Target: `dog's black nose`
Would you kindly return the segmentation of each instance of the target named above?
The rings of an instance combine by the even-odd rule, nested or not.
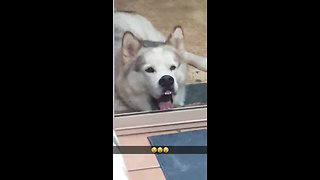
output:
[[[174,81],[173,77],[172,77],[168,75],[165,75],[161,77],[159,81],[159,85],[165,88],[169,88],[173,85]]]

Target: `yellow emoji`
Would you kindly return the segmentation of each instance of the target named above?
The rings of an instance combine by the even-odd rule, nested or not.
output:
[[[157,148],[155,147],[154,147],[151,149],[152,153],[156,153],[157,152]]]
[[[162,150],[164,150],[160,147],[158,147],[158,153],[162,153]]]
[[[169,152],[169,148],[168,147],[164,147],[163,151],[164,153],[168,153]]]

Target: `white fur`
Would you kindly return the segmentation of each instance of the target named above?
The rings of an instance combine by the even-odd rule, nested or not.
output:
[[[152,93],[153,97],[158,98],[160,97],[162,93],[161,88],[158,82],[161,77],[165,75],[169,75],[173,77],[174,77],[175,81],[174,82],[175,93],[177,93],[179,89],[179,87],[176,79],[175,78],[177,73],[181,73],[178,71],[170,71],[170,66],[173,65],[178,66],[178,63],[174,60],[174,56],[172,52],[164,51],[163,48],[155,48],[150,51],[146,52],[144,56],[146,60],[146,64],[144,66],[145,69],[150,66],[155,67],[153,68],[157,71],[154,73],[145,73],[145,75],[150,83],[147,84],[148,90]],[[185,76],[182,77],[185,78]]]
[[[170,75],[174,80],[174,91],[173,102],[174,106],[180,106],[184,105],[185,91],[185,82],[187,74],[187,63],[197,67],[202,70],[206,71],[206,58],[195,55],[184,50],[183,45],[183,34],[182,29],[177,29],[172,33],[168,42],[171,42],[171,45],[166,45],[154,48],[142,47],[138,46],[136,39],[165,42],[168,38],[155,29],[151,23],[145,18],[137,14],[132,13],[114,12],[114,46],[115,93],[115,112],[120,111],[125,109],[132,110],[147,111],[152,109],[150,102],[150,96],[156,99],[161,96],[162,90],[158,82],[161,77],[165,75]],[[140,71],[134,71],[132,67],[137,57],[142,57],[145,61]],[[156,71],[153,73],[148,73],[142,70],[147,68],[152,66]],[[135,37],[123,35],[127,31],[131,32]],[[169,70],[172,65],[178,67],[174,70]]]

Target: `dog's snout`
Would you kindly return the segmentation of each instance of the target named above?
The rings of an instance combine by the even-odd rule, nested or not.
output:
[[[172,86],[174,82],[174,81],[173,77],[172,77],[168,75],[165,75],[161,77],[159,81],[159,85],[163,87],[168,88]]]

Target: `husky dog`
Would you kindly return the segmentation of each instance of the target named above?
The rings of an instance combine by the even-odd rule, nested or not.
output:
[[[188,52],[184,48],[184,35],[181,26],[176,26],[170,35],[166,37],[153,27],[153,25],[145,18],[135,13],[116,11],[114,14],[114,44],[115,96],[115,111],[133,110],[137,111],[160,110],[165,110],[184,105],[185,97],[185,83],[187,75],[187,64],[192,65],[201,70],[207,71],[207,58],[201,57]],[[120,104],[125,107],[120,109]]]

